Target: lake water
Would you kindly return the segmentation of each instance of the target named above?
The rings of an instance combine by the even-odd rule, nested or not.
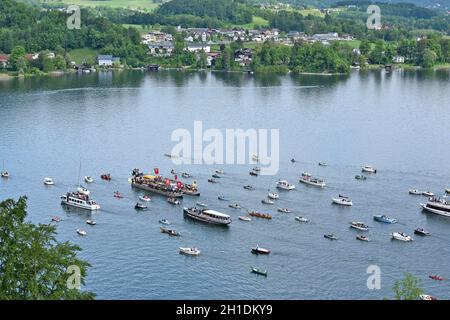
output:
[[[12,177],[0,180],[0,199],[28,195],[29,219],[37,223],[48,223],[54,214],[64,219],[58,224],[59,239],[73,241],[84,249],[79,255],[91,263],[85,288],[94,291],[102,299],[381,299],[392,296],[392,285],[408,271],[419,277],[426,292],[441,298],[450,299],[449,281],[435,281],[428,278],[429,273],[450,278],[450,219],[423,213],[418,206],[426,197],[408,195],[408,188],[433,191],[440,196],[450,181],[450,75],[448,71],[432,72],[395,72],[355,72],[348,76],[288,75],[251,75],[236,73],[195,73],[168,71],[149,73],[137,71],[35,78],[0,82],[0,161],[5,160]],[[169,153],[175,144],[170,138],[173,129],[184,128],[193,131],[194,120],[202,120],[204,128],[280,129],[280,169],[277,175],[252,177],[247,173],[254,165],[174,165],[163,153]],[[155,194],[147,212],[135,212],[134,205],[142,192],[131,189],[127,179],[135,166],[148,172],[157,166],[166,177],[172,168],[191,173],[199,183],[200,198],[185,196],[180,207],[173,206]],[[90,175],[97,180],[89,186],[93,198],[101,204],[103,210],[92,214],[98,225],[92,227],[84,224],[90,213],[66,211],[60,205],[59,196],[77,185],[80,159],[82,164],[81,176]],[[230,214],[233,220],[229,228],[219,228],[183,219],[182,207],[193,205],[197,201],[205,202],[212,208]],[[249,223],[236,219],[245,212],[229,208],[227,202],[216,199],[220,193],[248,208],[273,213],[272,221],[255,218]],[[280,199],[271,207],[260,202],[280,177],[296,184],[296,191],[280,192]],[[423,227],[433,234],[429,237],[414,236],[415,241],[407,243],[390,240],[390,232],[402,231],[412,235],[415,227]],[[327,180],[327,187],[320,189],[299,184],[298,178],[304,170]],[[357,232],[349,229],[349,221],[362,221],[369,225],[371,242],[366,243],[355,240]],[[368,265],[378,265],[381,270],[381,290],[369,290],[366,285]],[[174,239],[159,231],[160,218],[167,218],[182,236]],[[350,196],[355,204],[350,209],[331,205],[331,197],[340,193]],[[378,173],[358,182],[354,177],[365,162],[378,167]],[[387,214],[399,220],[399,224],[387,225],[372,221],[373,214]],[[196,246],[202,251],[199,257],[186,257],[178,253],[179,246]],[[227,172],[218,184],[211,184],[206,181],[217,167]],[[269,256],[254,256],[249,251],[256,243],[273,251]],[[249,273],[252,265],[269,270],[267,278]],[[303,224],[293,220],[296,215],[308,216],[310,223]],[[55,186],[45,187],[41,181],[48,176],[55,180]],[[333,232],[339,237],[338,241],[324,240],[323,235]],[[99,175],[110,172],[114,180],[107,182],[101,181]],[[279,207],[290,207],[294,213],[282,214],[275,210]],[[79,237],[74,230],[80,227],[88,231],[87,237]],[[247,184],[255,185],[255,191],[246,191],[241,187]],[[117,189],[125,196],[122,200],[112,197]],[[318,167],[318,161],[327,161],[328,167]]]

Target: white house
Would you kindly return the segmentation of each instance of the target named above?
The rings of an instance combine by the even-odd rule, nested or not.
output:
[[[194,43],[190,44],[188,44],[186,49],[191,52],[197,52],[202,50],[206,53],[212,52],[211,51],[211,46],[209,45]]]
[[[99,55],[98,58],[98,65],[101,66],[112,66],[114,62],[119,61],[119,58],[116,58],[111,55]]]
[[[393,57],[392,61],[395,63],[404,63],[405,61],[405,57],[403,56],[397,55]]]

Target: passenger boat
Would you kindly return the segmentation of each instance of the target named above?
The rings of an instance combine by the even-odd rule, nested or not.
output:
[[[217,179],[215,178],[208,178],[208,182],[213,183],[218,183]]]
[[[161,232],[164,233],[169,234],[171,236],[180,236],[180,234],[176,231],[174,230],[161,227],[160,228]]]
[[[180,201],[176,198],[169,197],[168,199],[167,197],[167,202],[174,205],[179,205],[180,203]]]
[[[249,174],[253,176],[258,176],[259,174],[259,172],[254,170],[253,168],[252,170],[250,170]]]
[[[183,178],[190,178],[191,176],[189,173],[183,172],[182,175]]]
[[[276,193],[269,192],[268,197],[268,198],[273,199],[279,199],[279,195]]]
[[[192,248],[186,248],[180,247],[179,250],[180,254],[183,254],[193,256],[198,256],[200,254],[200,250],[194,247]]]
[[[291,210],[287,208],[278,208],[277,211],[283,213],[291,213]]]
[[[369,227],[363,223],[362,222],[354,221],[353,223],[352,221],[350,227],[358,230],[364,231],[368,231],[369,229]]]
[[[114,193],[114,197],[117,198],[123,198],[122,194],[118,191],[115,191]]]
[[[297,216],[296,218],[295,216],[295,220],[301,222],[309,222],[309,220],[305,217],[301,216]]]
[[[414,234],[416,234],[422,236],[426,236],[430,235],[430,232],[427,231],[422,228],[417,228],[414,230]]]
[[[433,296],[426,294],[422,294],[419,296],[421,300],[431,301],[432,300],[437,300],[437,298]]]
[[[162,219],[158,221],[160,222],[159,223],[167,225],[171,224],[170,223],[167,219]]]
[[[216,168],[215,173],[223,175],[224,173],[225,172],[221,169],[217,169]]]
[[[148,202],[151,201],[151,197],[148,195],[142,195],[144,196],[139,196],[139,199],[142,201]]]
[[[57,216],[53,216],[55,217],[52,217],[51,221],[56,222],[60,222],[61,220],[61,218]]]
[[[239,220],[246,221],[247,222],[251,221],[251,218],[246,216],[239,216]]]
[[[71,206],[83,209],[92,210],[98,210],[100,209],[100,205],[93,200],[91,200],[89,196],[82,194],[78,192],[69,192],[65,194],[60,196],[61,203],[65,205]]]
[[[385,215],[374,215],[373,218],[376,221],[384,223],[392,224],[397,223],[397,220],[393,218],[389,217]]]
[[[93,178],[89,176],[85,176],[84,179],[85,182],[88,183],[93,183],[94,181],[94,179]]]
[[[261,202],[264,204],[271,204],[269,205],[274,204],[274,201],[269,198],[265,198],[267,199],[263,199]]]
[[[243,187],[244,189],[249,190],[254,190],[254,189],[251,185],[247,185]]]
[[[276,187],[283,190],[293,190],[295,189],[295,185],[291,184],[286,180],[279,180],[277,183]]]
[[[422,195],[429,197],[434,197],[435,195],[434,193],[429,191],[424,191],[426,192],[422,192]]]
[[[241,209],[241,206],[239,204],[235,203],[232,203],[228,205],[230,206],[228,207],[236,209]]]
[[[444,216],[449,217],[450,217],[450,202],[446,200],[437,198],[430,198],[428,202],[426,204],[422,204],[422,202],[420,205],[425,211]]]
[[[367,242],[371,240],[367,237],[363,235],[358,235],[357,234],[356,239],[361,241],[365,241]]]
[[[325,234],[324,237],[331,240],[336,240],[338,239],[337,236],[336,236],[333,234]]]
[[[86,188],[80,185],[80,186],[77,187],[77,191],[82,194],[89,196],[90,195],[90,191]]]
[[[374,167],[370,165],[363,165],[361,168],[362,172],[373,173],[377,173],[377,169]]]
[[[54,181],[50,178],[46,177],[45,179],[44,177],[43,183],[46,185],[54,185]]]
[[[363,181],[367,179],[367,177],[363,175],[357,175],[356,174],[355,179],[359,180],[363,180]]]
[[[138,204],[137,202],[134,208],[137,210],[146,210],[147,208],[148,207],[143,204],[138,202]]]
[[[76,229],[77,234],[79,234],[81,236],[86,236],[87,234],[87,232],[81,229]]]
[[[435,280],[440,281],[444,280],[444,277],[437,275],[429,275],[429,278]]]
[[[409,192],[409,194],[414,195],[421,195],[422,193],[422,192],[416,189],[410,189]]]
[[[202,207],[206,207],[209,205],[205,204],[207,203],[199,202],[200,201],[196,202],[197,205]]]
[[[217,225],[221,225],[225,226],[229,225],[232,221],[229,215],[214,210],[206,209],[200,209],[193,207],[191,208],[184,208],[183,210],[184,216],[193,219],[203,222]]]
[[[102,180],[110,181],[112,178],[110,174],[109,173],[107,174],[103,174],[100,176]]]
[[[168,197],[174,197],[178,198],[183,196],[183,190],[177,187],[178,183],[173,183],[173,180],[165,179],[161,176],[145,175],[141,173],[138,169],[134,169],[132,174],[132,178],[130,179],[132,187],[140,189]]]
[[[325,181],[321,179],[310,177],[312,176],[302,176],[299,180],[299,182],[310,185],[324,188],[326,185]]]
[[[96,225],[96,221],[89,219],[85,221],[87,222],[86,223],[90,225]]]
[[[250,214],[248,215],[255,217],[267,219],[269,220],[273,218],[272,217],[270,214],[261,213],[257,211],[251,211],[247,213]]]
[[[392,239],[398,240],[406,242],[409,242],[413,240],[412,238],[404,233],[400,232],[392,232],[391,235]]]
[[[326,162],[319,162],[318,165],[320,166],[324,166],[324,167],[328,165]]]
[[[332,202],[339,205],[346,206],[352,206],[352,204],[353,204],[351,199],[345,196],[340,195],[336,198],[332,198]]]
[[[254,254],[270,254],[271,251],[265,248],[259,247],[257,244],[256,247],[252,248],[251,251]]]
[[[259,275],[266,276],[267,278],[267,271],[256,267],[251,267],[251,272]]]

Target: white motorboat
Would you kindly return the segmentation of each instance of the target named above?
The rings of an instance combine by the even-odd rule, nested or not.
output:
[[[319,162],[318,165],[320,166],[324,166],[324,167],[328,165],[326,162]]]
[[[85,182],[88,183],[93,183],[94,181],[94,179],[93,178],[89,176],[85,176],[84,179]]]
[[[62,204],[79,208],[90,210],[98,210],[100,209],[100,205],[93,200],[91,200],[89,196],[82,194],[78,192],[69,192],[65,194],[60,196],[61,202]]]
[[[86,188],[80,185],[81,186],[77,187],[77,193],[78,191],[81,195],[82,194],[89,196],[90,195],[90,191]]]
[[[239,216],[239,220],[246,221],[247,222],[251,221],[251,218],[246,216]]]
[[[445,188],[445,193],[450,194],[450,187],[446,187],[448,188]]]
[[[312,175],[310,173],[306,172],[302,172],[301,176],[304,177],[312,177]]]
[[[241,209],[241,206],[239,204],[235,203],[232,203],[228,205],[230,206],[228,207],[236,209]]]
[[[86,223],[90,225],[96,225],[96,221],[89,219],[85,221],[87,222]]]
[[[339,195],[340,196],[332,198],[332,202],[339,205],[346,206],[352,206],[352,204],[353,204],[351,199],[347,197]]]
[[[252,253],[255,254],[270,254],[271,251],[270,250],[265,248],[259,247],[259,245],[256,245],[256,247],[253,247],[251,250]]]
[[[259,174],[259,171],[257,171],[253,169],[249,171],[249,175],[256,176],[260,175]]]
[[[310,177],[312,176],[302,176],[299,180],[299,182],[310,185],[320,187],[322,188],[326,186],[326,184],[324,180],[316,178]]]
[[[279,195],[277,193],[269,192],[268,197],[268,198],[273,199],[279,199]]]
[[[77,229],[76,231],[78,235],[79,234],[81,236],[86,236],[87,234],[87,232],[81,229]]]
[[[351,222],[350,227],[358,230],[364,231],[368,231],[369,229],[369,227],[363,223],[358,221],[353,221],[355,222]]]
[[[160,222],[159,223],[167,225],[171,224],[170,223],[167,219],[162,219],[158,221]]]
[[[168,199],[167,197],[167,202],[174,205],[179,205],[180,203],[180,201],[176,198],[169,197]]]
[[[361,168],[362,172],[373,173],[377,173],[377,169],[374,167],[370,165],[363,165]]]
[[[182,175],[183,178],[190,178],[191,176],[189,173],[183,172]]]
[[[279,180],[277,183],[276,187],[280,189],[287,190],[293,190],[295,189],[295,185],[291,184],[286,180]]]
[[[54,185],[54,181],[50,178],[46,177],[45,179],[44,177],[43,183],[46,185]]]
[[[268,198],[265,199],[264,198],[261,202],[265,204],[274,204],[274,201]]]
[[[151,201],[151,197],[148,195],[142,195],[144,196],[139,196],[139,199],[142,201],[148,202]]]
[[[450,217],[450,202],[446,200],[437,198],[430,198],[430,199],[426,204],[422,204],[421,202],[420,206],[424,209],[423,210],[436,214],[448,217]]]
[[[437,300],[437,298],[433,296],[426,294],[422,294],[418,297],[422,300],[430,301],[435,300]]]
[[[277,210],[282,213],[291,213],[291,210],[287,208],[278,208]]]
[[[404,233],[400,232],[393,232],[392,234],[391,232],[391,237],[394,239],[406,242],[412,241],[413,240],[412,237],[409,236]]]
[[[221,169],[217,169],[216,171],[215,169],[215,173],[223,175],[224,173],[225,172]]]
[[[416,189],[409,189],[409,194],[414,195],[421,195],[422,193],[422,192]]]
[[[309,220],[305,217],[301,216],[297,216],[296,218],[295,216],[295,220],[301,222],[309,222]]]
[[[199,250],[196,248],[195,247],[189,248],[180,247],[179,250],[180,254],[182,254],[194,256],[198,256],[200,254],[200,250]]]
[[[424,191],[426,192],[422,192],[422,195],[429,197],[434,197],[435,195],[434,193],[429,191]]]
[[[363,235],[358,235],[357,234],[356,239],[362,241],[369,242],[370,240],[369,238]]]
[[[218,183],[217,179],[212,177],[213,178],[209,178],[207,181],[211,183]]]

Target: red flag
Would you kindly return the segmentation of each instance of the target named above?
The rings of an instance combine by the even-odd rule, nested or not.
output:
[[[154,168],[154,172],[156,176],[157,175],[159,174],[159,169],[158,168]]]
[[[182,182],[181,181],[177,181],[177,188],[181,189],[182,187]]]
[[[165,184],[168,185],[170,185],[170,179],[166,178],[165,180]]]

